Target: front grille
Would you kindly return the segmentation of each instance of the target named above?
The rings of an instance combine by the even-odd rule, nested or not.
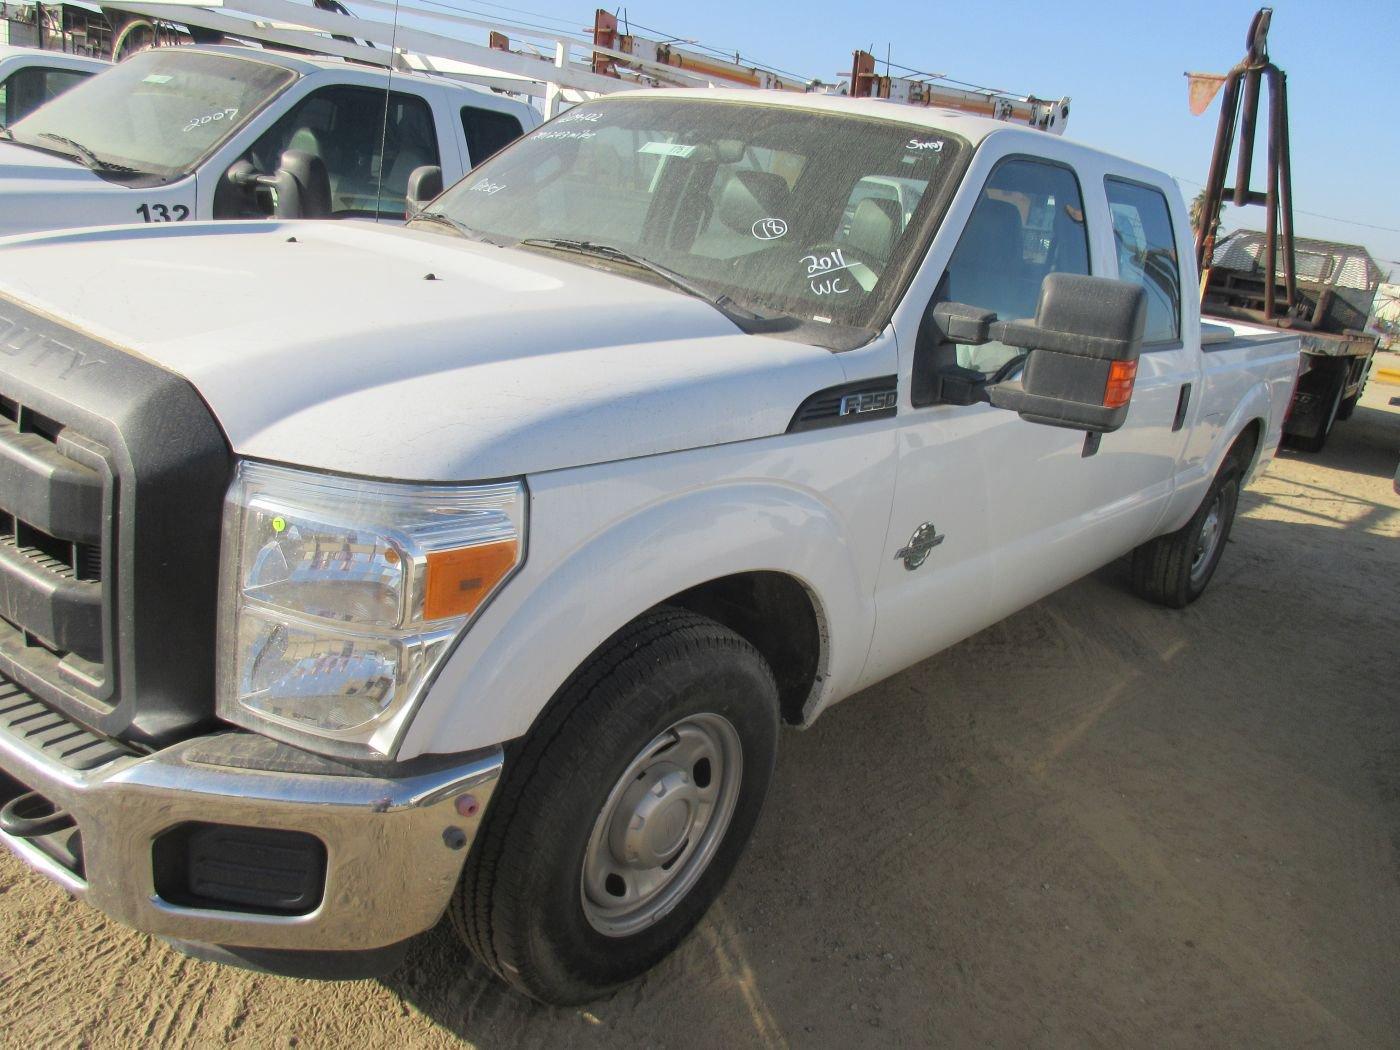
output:
[[[213,721],[213,673],[220,509],[233,459],[211,411],[188,380],[144,358],[84,334],[0,296],[0,674],[61,714],[105,737],[143,746],[171,742]]]
[[[111,472],[107,448],[71,427],[10,396],[0,395],[0,653],[44,682],[74,691],[110,710],[103,560],[111,529]]]

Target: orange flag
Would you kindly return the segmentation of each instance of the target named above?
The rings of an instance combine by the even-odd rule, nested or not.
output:
[[[1224,75],[1201,73],[1187,73],[1190,109],[1193,115],[1202,115],[1208,107],[1227,79]]]

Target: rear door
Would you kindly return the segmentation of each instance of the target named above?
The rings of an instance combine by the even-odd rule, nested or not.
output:
[[[1152,504],[1164,511],[1201,405],[1205,404],[1201,367],[1199,313],[1186,301],[1184,289],[1194,288],[1194,273],[1185,263],[1192,284],[1184,283],[1182,249],[1189,245],[1189,227],[1181,211],[1180,196],[1159,174],[1109,168],[1101,178],[1113,236],[1112,256],[1118,278],[1142,286],[1147,301],[1147,319],[1130,414],[1131,428],[1105,438],[1105,446],[1111,441],[1119,458],[1136,458],[1139,471],[1151,485]]]

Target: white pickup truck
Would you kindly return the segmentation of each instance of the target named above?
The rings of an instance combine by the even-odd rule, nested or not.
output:
[[[381,70],[340,60],[236,46],[176,46],[139,52],[0,131],[0,234],[75,227],[264,217],[403,219],[408,182],[414,170],[436,168],[447,185],[541,120],[539,112],[523,102],[442,76]]]
[[[1131,555],[1133,588],[1176,608],[1200,596],[1222,556],[1241,487],[1273,456],[1298,365],[1298,341],[1274,330],[1215,330],[1204,353],[1186,211],[1169,176],[1062,139],[976,117],[879,101],[737,91],[656,91],[588,102],[521,139],[432,202],[406,227],[290,222],[141,227],[22,236],[0,244],[0,649],[0,766],[9,777],[0,835],[29,864],[113,917],[199,954],[287,972],[349,975],[392,965],[405,941],[449,915],[467,945],[504,980],[546,1002],[581,1002],[637,975],[667,955],[717,897],[755,824],[771,777],[779,733],[1114,559]],[[908,212],[880,190],[894,180],[918,200]]]
[[[110,67],[110,62],[98,58],[28,47],[0,45],[0,127],[6,127],[31,112],[36,108],[96,73]]]

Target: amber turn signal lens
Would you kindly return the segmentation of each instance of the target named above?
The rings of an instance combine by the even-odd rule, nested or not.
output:
[[[424,620],[436,620],[472,614],[516,564],[518,548],[515,538],[492,543],[428,553],[423,615]]]
[[[1113,361],[1111,364],[1103,400],[1103,407],[1118,408],[1129,404],[1134,386],[1137,367],[1137,361]]]

